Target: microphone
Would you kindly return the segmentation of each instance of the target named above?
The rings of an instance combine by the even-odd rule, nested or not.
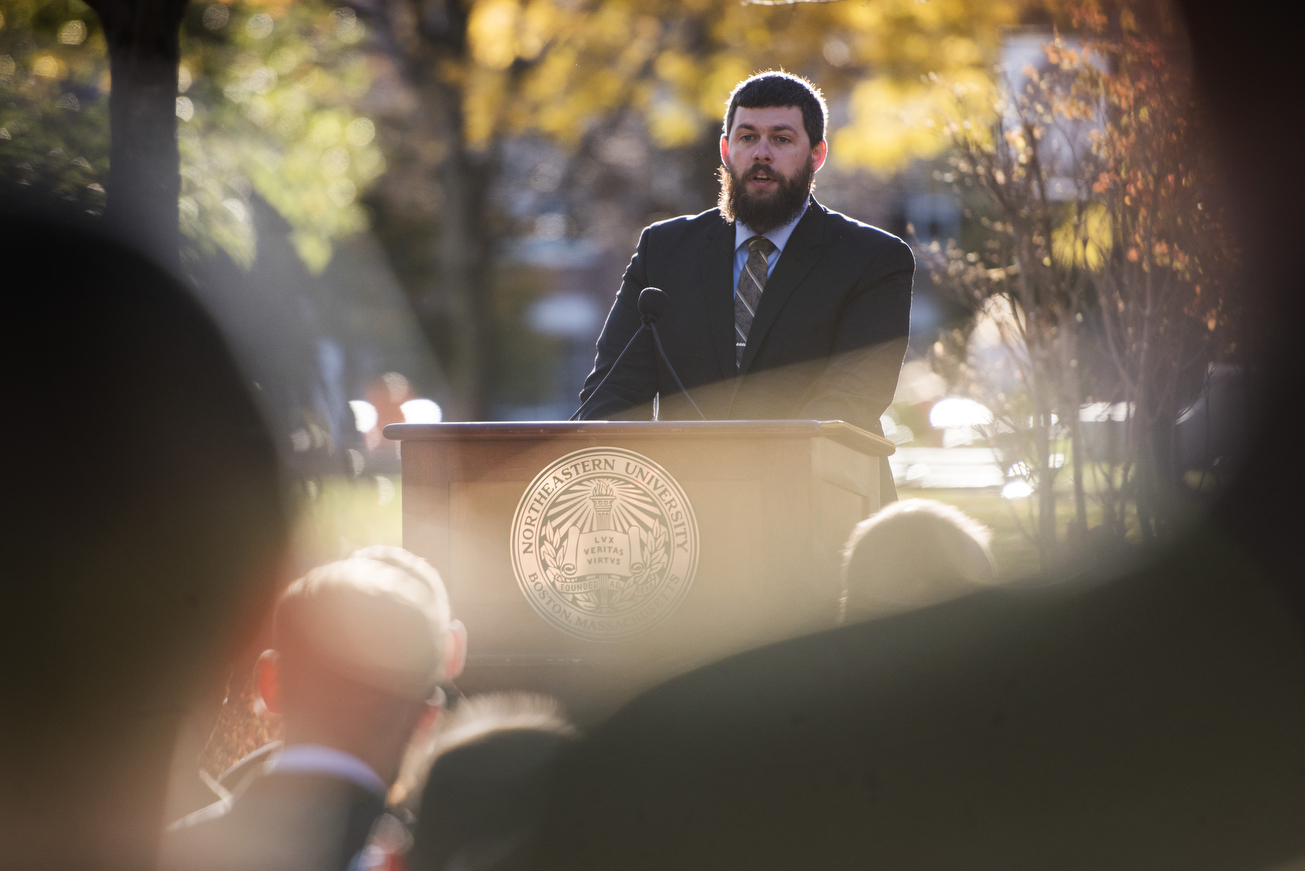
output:
[[[644,326],[650,329],[660,358],[665,364],[679,389],[684,395],[701,419],[707,420],[684,386],[664,350],[655,324],[665,312],[669,304],[669,297],[662,289],[654,287],[646,287],[641,291],[638,301],[638,309]]]
[[[655,287],[646,287],[640,293],[637,305],[638,311],[645,326],[652,327],[661,317],[669,304],[669,296],[662,290]]]

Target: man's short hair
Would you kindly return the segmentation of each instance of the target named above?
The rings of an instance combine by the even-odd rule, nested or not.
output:
[[[771,70],[757,74],[738,84],[730,95],[723,130],[724,136],[729,137],[737,108],[762,108],[795,106],[801,110],[805,129],[812,147],[824,140],[828,114],[827,105],[819,88],[807,79],[787,72]]]
[[[931,604],[995,581],[995,571],[989,548],[992,531],[954,506],[928,499],[910,499],[892,503],[854,527],[844,552],[844,590],[847,615],[852,618]]]
[[[274,645],[279,652],[304,668],[322,669],[402,698],[417,700],[429,698],[444,675],[445,640],[451,619],[447,594],[438,572],[426,561],[399,547],[375,546],[358,551],[346,559],[318,567],[292,584],[279,599],[274,620]]]

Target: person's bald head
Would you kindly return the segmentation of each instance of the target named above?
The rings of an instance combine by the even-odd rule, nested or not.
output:
[[[375,546],[357,552],[348,558],[316,568],[292,584],[279,599],[274,620],[274,647],[294,669],[326,672],[402,698],[421,700],[429,698],[438,684],[446,678],[449,662],[448,639],[453,626],[447,595],[439,574],[428,562],[399,547]]]
[[[274,649],[265,652],[256,666],[255,681],[261,701],[269,712],[283,716],[286,742],[319,744],[343,750],[365,760],[386,783],[393,782],[413,734],[432,725],[441,703],[440,684],[456,677],[462,669],[466,636],[461,623],[451,617],[447,595],[439,575],[429,563],[398,547],[376,546],[357,552],[348,558],[315,569],[289,586],[278,602],[274,618]]]

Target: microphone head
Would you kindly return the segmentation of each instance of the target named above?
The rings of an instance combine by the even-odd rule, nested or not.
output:
[[[669,296],[662,290],[655,287],[646,287],[640,293],[637,306],[640,315],[645,323],[655,322],[663,315],[669,304]]]

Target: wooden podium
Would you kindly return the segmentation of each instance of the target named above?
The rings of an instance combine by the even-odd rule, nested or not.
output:
[[[401,442],[404,545],[436,565],[448,588],[453,611],[468,627],[470,657],[459,686],[467,693],[520,688],[555,694],[581,722],[601,716],[640,690],[677,673],[734,652],[833,625],[838,610],[840,550],[854,524],[879,508],[880,458],[894,451],[888,440],[839,421],[595,422],[396,424],[385,427],[385,436]]]

